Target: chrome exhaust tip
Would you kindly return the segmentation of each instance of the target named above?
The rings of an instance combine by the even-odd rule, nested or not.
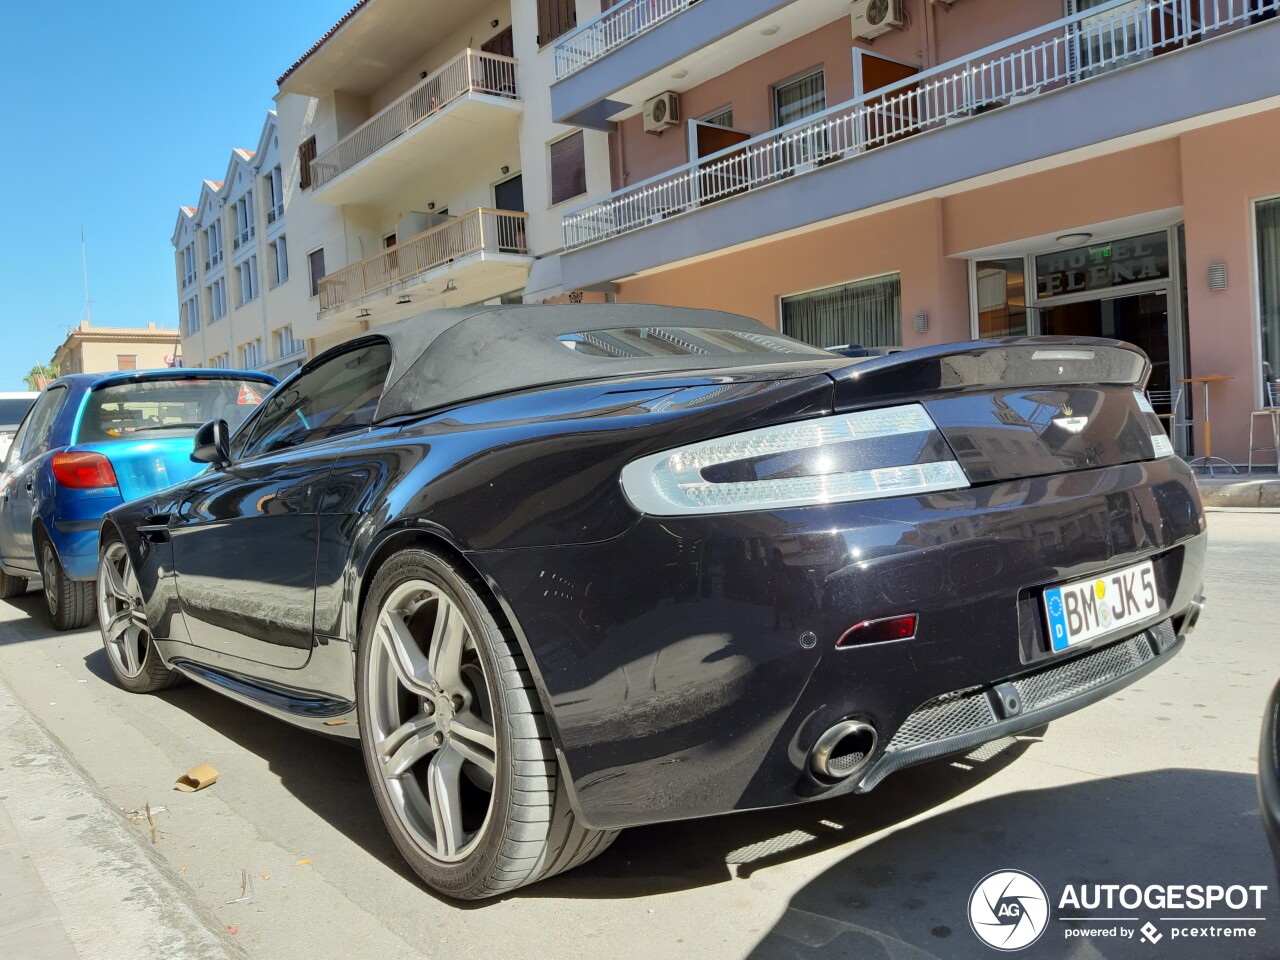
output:
[[[1185,636],[1189,635],[1195,630],[1199,619],[1204,609],[1205,598],[1201,596],[1193,600],[1189,606],[1182,625],[1181,633]]]
[[[877,746],[878,736],[874,727],[861,720],[844,720],[828,729],[818,740],[810,752],[809,767],[814,777],[824,782],[833,783],[845,780],[863,771],[869,764]]]

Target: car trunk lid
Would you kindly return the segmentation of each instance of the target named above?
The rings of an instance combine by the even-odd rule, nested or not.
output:
[[[1165,433],[1141,391],[1151,365],[1140,350],[1117,341],[1075,338],[1020,338],[927,348],[856,363],[833,373],[835,409],[842,412],[909,399],[923,403],[973,484],[979,484],[1097,468],[1154,459]]]

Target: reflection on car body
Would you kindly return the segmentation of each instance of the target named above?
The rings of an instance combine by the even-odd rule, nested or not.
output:
[[[141,693],[189,677],[299,725],[359,738],[379,812],[403,855],[432,888],[457,897],[488,897],[571,867],[601,852],[621,827],[864,792],[898,769],[1027,730],[1109,695],[1175,656],[1200,611],[1205,520],[1193,478],[1140,398],[1150,365],[1139,350],[1115,341],[1059,337],[978,341],[855,359],[813,349],[739,316],[654,306],[576,306],[446,310],[375,329],[308,362],[227,441],[218,423],[202,428],[197,454],[210,468],[190,481],[110,512],[100,534],[99,612],[107,651],[119,683]],[[1054,651],[1046,624],[1046,595],[1065,585],[1096,582],[1148,562],[1159,602],[1138,619]],[[1075,432],[1053,425],[1065,415],[1087,421]]]

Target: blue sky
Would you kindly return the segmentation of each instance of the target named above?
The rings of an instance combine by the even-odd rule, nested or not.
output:
[[[228,0],[213,5],[155,0],[107,3],[96,0],[50,0],[7,5],[0,37],[0,131],[0,391],[25,389],[21,378],[35,363],[48,362],[67,331],[84,317],[80,230],[85,232],[94,324],[143,327],[150,322],[177,329],[177,307],[171,237],[179,205],[196,203],[202,178],[223,179],[232,147],[254,148],[275,89],[275,78],[350,8],[353,0]]]

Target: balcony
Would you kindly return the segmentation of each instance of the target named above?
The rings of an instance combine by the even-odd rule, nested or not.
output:
[[[622,0],[590,22],[557,40],[554,47],[555,80],[551,89],[553,119],[559,122],[607,130],[610,121],[633,113],[646,98],[664,90],[684,91],[721,73],[727,64],[744,63],[777,46],[776,31],[766,32],[751,27],[767,16],[770,26],[785,28],[784,37],[801,36],[849,13],[848,0]]]
[[[413,183],[429,182],[444,188],[453,180],[464,179],[475,166],[468,158],[489,153],[495,140],[509,139],[515,143],[519,115],[523,108],[517,85],[517,65],[514,59],[468,49],[421,81],[311,162],[313,196],[317,201],[337,205],[350,203],[391,204]]]
[[[479,208],[405,240],[373,256],[324,276],[319,282],[320,317],[325,320],[354,320],[367,310],[380,323],[434,307],[479,302],[524,287],[532,261],[525,241],[525,213]]]
[[[563,218],[565,286],[588,286],[929,192],[945,192],[968,180],[1167,125],[1210,123],[1214,113],[1257,105],[1280,94],[1280,74],[1255,68],[1274,53],[1280,30],[1280,0],[1119,0],[1054,22],[692,162],[576,209]],[[670,224],[689,215],[699,217],[695,230]]]

